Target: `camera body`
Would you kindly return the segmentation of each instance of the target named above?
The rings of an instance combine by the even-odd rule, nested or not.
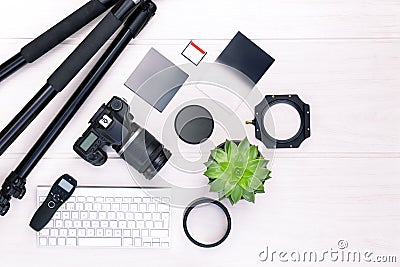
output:
[[[125,161],[150,180],[156,175],[171,157],[171,153],[152,135],[133,121],[134,117],[130,112],[130,107],[124,100],[118,97],[114,96],[107,104],[103,104],[100,108],[90,120],[90,126],[74,145],[74,150],[78,155],[91,164],[95,166],[100,166],[104,164],[108,158],[105,147],[112,147]]]

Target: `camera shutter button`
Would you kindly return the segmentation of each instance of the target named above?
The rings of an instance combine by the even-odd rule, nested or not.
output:
[[[115,111],[120,111],[122,109],[123,105],[122,101],[119,99],[113,99],[113,101],[111,103],[111,108]]]

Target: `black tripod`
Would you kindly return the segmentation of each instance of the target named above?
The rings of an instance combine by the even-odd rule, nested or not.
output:
[[[123,28],[78,88],[18,166],[6,179],[0,191],[0,215],[3,216],[7,213],[10,207],[10,201],[12,197],[22,199],[26,191],[25,185],[27,177],[62,131],[82,105],[115,61],[132,39],[138,35],[155,13],[156,9],[156,5],[150,1],[141,1],[137,4],[129,0],[120,1],[105,18],[79,46],[71,55],[50,78],[47,83],[33,100],[20,112],[25,119],[21,120],[18,116],[14,120],[18,123],[5,129],[7,133],[16,133],[4,135],[11,137],[6,140],[2,140],[1,144],[6,146],[12,143],[13,138],[16,134],[21,132],[36,116],[41,109],[51,101],[52,97],[69,83],[76,74],[88,61],[88,55],[94,55],[101,45],[99,43],[103,44],[122,23],[125,18],[128,17]]]

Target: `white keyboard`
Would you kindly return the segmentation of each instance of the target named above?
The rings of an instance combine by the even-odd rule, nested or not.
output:
[[[54,217],[44,229],[38,233],[37,238],[38,246],[43,247],[102,247],[137,248],[168,248],[170,244],[170,208],[171,190],[167,188],[148,188],[144,189],[138,188],[108,187],[77,187],[73,195],[56,213]],[[51,187],[37,187],[37,201],[38,207],[44,201]]]

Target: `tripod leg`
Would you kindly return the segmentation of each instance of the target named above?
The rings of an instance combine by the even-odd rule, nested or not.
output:
[[[74,12],[47,31],[22,48],[20,52],[11,58],[0,66],[0,82],[5,79],[25,65],[29,63],[32,63],[52,49],[93,20],[112,6],[117,3],[118,0],[92,0]]]

